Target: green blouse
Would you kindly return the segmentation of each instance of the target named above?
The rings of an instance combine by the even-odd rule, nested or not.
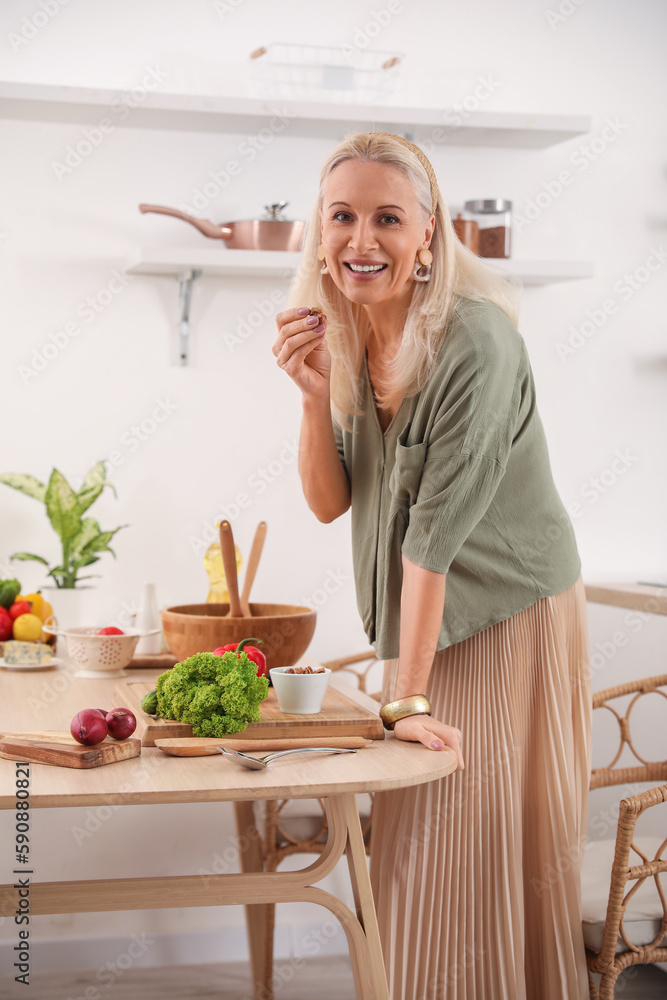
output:
[[[399,657],[401,554],[423,568],[447,574],[445,603],[438,650],[460,641],[576,583],[582,569],[571,522],[553,481],[544,429],[536,407],[534,380],[523,337],[497,306],[460,299],[454,310],[433,375],[418,394],[404,400],[384,435],[381,429],[369,381],[366,357],[361,371],[362,414],[353,418],[350,432],[333,423],[339,453],[350,482],[353,562],[358,607],[368,639],[381,659]]]

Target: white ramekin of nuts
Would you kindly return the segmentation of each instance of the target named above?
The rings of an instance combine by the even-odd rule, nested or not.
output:
[[[275,690],[281,712],[288,714],[306,715],[320,713],[331,670],[323,667],[315,668],[307,666],[305,667],[279,667],[273,668],[269,671],[272,683]]]

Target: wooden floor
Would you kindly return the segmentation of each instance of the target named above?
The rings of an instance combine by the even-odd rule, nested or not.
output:
[[[197,966],[193,965],[164,968],[130,969],[112,984],[98,981],[94,971],[31,976],[29,989],[6,978],[0,978],[0,1000],[16,1000],[20,997],[36,1000],[85,1000],[93,996],[97,999],[106,996],[118,1000],[211,1000],[252,1000],[247,968],[244,963]],[[288,960],[277,960],[276,969],[283,979],[283,986],[275,995],[282,1000],[355,1000],[352,978],[347,957],[306,960],[303,966],[293,969]],[[618,985],[617,996],[623,1000],[664,1000],[667,995],[667,974],[654,967],[641,967],[632,979]]]

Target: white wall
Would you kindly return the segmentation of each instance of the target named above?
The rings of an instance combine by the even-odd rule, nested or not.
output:
[[[75,480],[96,460],[120,452],[113,474],[118,500],[109,491],[97,506],[103,527],[129,523],[116,540],[118,559],[101,561],[103,611],[112,617],[137,600],[143,579],[156,580],[161,604],[204,600],[207,584],[197,538],[243,490],[253,503],[233,524],[245,556],[258,520],[267,519],[269,531],[254,597],[298,602],[314,594],[331,573],[343,579],[339,590],[321,607],[311,655],[322,659],[366,646],[355,608],[347,518],[327,527],[315,521],[302,499],[294,461],[260,494],[251,477],[297,439],[300,407],[297,391],[277,368],[270,350],[275,328],[271,315],[249,340],[232,350],[225,339],[270,292],[288,290],[272,279],[202,280],[193,297],[193,356],[187,369],[174,365],[177,283],[167,278],[134,277],[90,323],[77,311],[89,296],[97,297],[137,245],[204,246],[204,238],[186,225],[137,212],[139,201],[188,206],[196,190],[233,155],[244,136],[117,127],[73,173],[57,180],[52,165],[82,133],[77,124],[0,121],[2,149],[3,377],[4,427],[2,469],[47,477],[53,464]],[[539,193],[551,190],[553,202],[515,233],[515,257],[591,259],[595,278],[525,291],[520,325],[532,360],[556,481],[566,504],[579,504],[574,520],[586,579],[665,580],[665,265],[629,293],[627,280],[665,241],[665,7],[658,0],[564,3],[516,0],[462,4],[406,0],[370,46],[406,52],[396,102],[445,108],[467,98],[482,75],[495,81],[486,109],[593,114],[593,135],[541,151],[442,147],[431,154],[441,187],[454,211],[469,197],[510,197],[520,216]],[[383,0],[342,0],[330,5],[243,0],[214,3],[69,0],[24,44],[15,39],[41,5],[7,0],[0,9],[3,78],[20,81],[130,88],[158,70],[163,92],[246,93],[248,53],[260,44],[286,40],[323,45],[363,45]],[[203,806],[197,809],[170,807],[168,838],[156,813],[147,808],[119,811],[95,834],[95,855],[120,875],[129,863],[146,874],[182,870],[185,846],[197,866],[231,831],[230,810]],[[254,217],[269,200],[289,199],[292,218],[306,217],[330,140],[290,136],[287,129],[202,213],[215,221]],[[167,932],[240,926],[239,911],[205,910],[128,915],[43,918],[34,931],[47,939],[129,933],[128,927]],[[591,647],[625,627],[629,642],[594,672],[596,688],[661,671],[667,622],[654,620],[635,634],[624,622],[624,612],[590,607]],[[0,564],[6,573],[8,556],[19,547],[56,557],[53,535],[36,503],[5,488],[0,495]],[[35,817],[45,855],[41,877],[83,877],[105,871],[72,849],[71,826],[85,818],[79,809],[48,823]],[[82,331],[42,372],[26,381],[19,372],[65,324],[78,318]],[[563,357],[560,346],[611,298],[618,308],[581,347]],[[172,412],[139,443],[132,428],[150,416],[160,400]],[[602,133],[610,119],[618,132],[583,170],[583,148]],[[43,584],[38,568],[19,566],[25,589]],[[556,198],[552,181],[568,169],[574,181]],[[609,471],[618,451],[630,457],[622,475]],[[308,923],[301,911],[291,911],[282,922]]]

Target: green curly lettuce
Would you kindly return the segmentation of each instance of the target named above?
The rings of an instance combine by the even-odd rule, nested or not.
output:
[[[245,653],[227,652],[221,656],[208,652],[189,657],[158,677],[156,684],[158,717],[190,723],[196,736],[221,738],[226,735],[243,731],[249,723],[260,721],[260,704],[268,697],[269,683],[265,676],[257,677],[257,667]]]

